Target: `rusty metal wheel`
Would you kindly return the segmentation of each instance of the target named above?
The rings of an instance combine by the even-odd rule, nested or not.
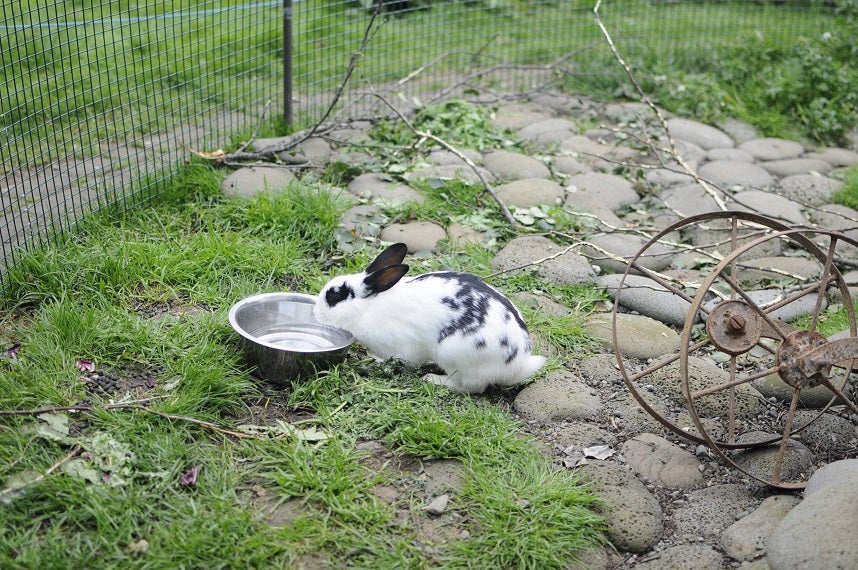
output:
[[[623,380],[638,403],[667,428],[686,439],[708,446],[730,465],[754,479],[779,488],[803,488],[809,473],[789,471],[784,462],[794,437],[836,403],[858,413],[858,409],[847,393],[853,355],[858,358],[855,312],[848,288],[838,267],[838,248],[858,248],[857,242],[833,232],[793,229],[779,222],[750,213],[720,212],[692,217],[672,225],[653,238],[630,261],[615,294],[614,319],[615,347],[617,315],[623,302],[624,285],[630,274],[641,274],[689,304],[677,353],[634,371],[628,369],[618,348],[616,354]],[[642,260],[671,234],[706,225],[716,226],[724,238],[694,246],[694,251],[718,261],[703,282],[695,285],[677,282],[646,267]],[[831,341],[818,332],[830,293],[840,296],[850,335],[844,340]],[[816,271],[803,271],[801,275],[769,269],[755,261],[760,255],[773,252],[796,254],[815,264]],[[824,385],[832,396],[824,407],[797,418],[802,391]],[[782,399],[765,398],[754,388],[756,382],[770,381],[774,377],[783,381]],[[756,473],[748,460],[750,453],[773,453],[772,467]],[[788,312],[803,304],[808,315],[800,322],[788,322]],[[775,276],[781,288],[765,287]],[[721,368],[712,374],[712,360]],[[676,391],[682,395],[677,406]]]
[[[788,454],[799,453],[792,439],[835,404],[858,412],[858,406],[849,394],[849,381],[858,353],[855,311],[847,284],[837,265],[838,249],[858,248],[858,243],[837,232],[794,229],[771,233],[738,247],[718,264],[702,283],[692,303],[682,336],[679,365],[685,397],[692,420],[706,443],[728,463],[754,479],[775,487],[790,489],[803,488],[811,473],[788,462]],[[760,272],[753,259],[754,249],[771,245],[777,241],[784,251],[804,251],[819,270],[790,276],[788,287],[776,291],[773,299],[759,297]],[[737,405],[742,390],[750,391],[755,381],[780,379],[786,397],[777,403],[770,425],[759,425]],[[690,373],[689,363],[698,344],[729,356],[725,364],[730,376],[727,381],[704,386],[698,384]],[[828,339],[818,329],[826,317],[824,312],[830,296],[840,299],[849,334],[840,339]],[[708,399],[727,397],[726,437],[714,439],[705,427],[703,410]],[[797,414],[804,391],[825,387],[830,398],[824,406],[800,418]],[[693,342],[692,314],[701,314],[705,319],[705,335],[701,341]],[[769,461],[750,461],[753,454],[768,453]],[[806,317],[793,321],[789,313],[804,313]],[[707,294],[718,292],[716,299],[706,302]]]

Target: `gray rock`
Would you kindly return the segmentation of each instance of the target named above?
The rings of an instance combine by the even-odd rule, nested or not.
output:
[[[536,270],[538,275],[557,284],[581,284],[592,283],[595,277],[592,267],[586,259],[576,254],[569,252],[534,266],[533,263],[559,253],[564,249],[545,237],[539,236],[524,236],[512,240],[496,254],[492,262],[492,266],[495,271],[508,271],[521,268],[526,271]]]
[[[555,206],[562,202],[565,193],[563,187],[551,180],[544,178],[526,178],[503,184],[495,187],[495,191],[498,196],[507,206],[526,207],[544,205]]]
[[[675,139],[691,142],[706,150],[714,148],[730,148],[735,146],[733,141],[729,135],[718,129],[709,125],[692,120],[680,118],[674,118],[667,121],[667,126],[671,136]]]
[[[543,106],[528,102],[526,103],[517,103],[502,105],[497,108],[490,118],[491,122],[497,129],[515,131],[537,122],[550,119],[554,117],[554,112]]]
[[[691,303],[648,277],[629,274],[625,276],[622,289],[619,294],[620,302],[622,306],[670,325],[683,326]],[[611,298],[616,300],[622,274],[612,274],[599,277],[596,281],[597,285],[605,288]]]
[[[583,135],[575,135],[565,138],[560,144],[560,151],[563,153],[570,153],[583,162],[589,164],[593,164],[595,159],[609,156],[613,147],[610,145],[599,143]]]
[[[651,186],[659,188],[669,188],[676,185],[687,185],[696,184],[692,175],[686,172],[677,165],[675,168],[657,168],[649,170],[645,173],[644,180]],[[689,165],[693,170],[697,165]]]
[[[706,158],[707,152],[695,143],[684,140],[677,140],[675,143],[675,148],[676,152],[684,161],[697,163],[705,160]]]
[[[239,168],[228,175],[221,184],[223,195],[249,198],[264,192],[274,192],[282,190],[297,179],[291,171],[285,168],[274,166],[254,166]]]
[[[713,219],[704,224],[696,224],[684,227],[682,232],[685,238],[698,248],[704,248],[710,252],[715,252],[725,255],[730,254],[733,250],[759,238],[759,231],[751,227],[740,227],[735,238],[735,248],[732,229],[729,220]],[[742,261],[759,257],[780,255],[782,251],[782,240],[770,239],[744,252],[741,256]],[[736,206],[731,203],[732,208],[736,210]]]
[[[737,119],[728,118],[717,123],[717,126],[731,137],[738,143],[742,143],[760,137],[755,127],[748,123]]]
[[[699,214],[712,212],[720,210],[717,203],[711,194],[706,191],[700,184],[694,183],[684,183],[671,186],[659,194],[659,198],[672,210],[679,212],[682,216],[687,217]]]
[[[858,558],[858,543],[855,539],[855,530],[858,526],[858,479],[824,487],[807,497],[787,514],[771,535],[766,543],[766,558],[772,570],[852,570]]]
[[[464,164],[452,165],[431,166],[411,172],[406,175],[407,180],[435,179],[444,180],[460,180],[466,183],[473,184],[481,184],[480,176],[470,167]],[[483,168],[479,167],[476,169],[481,173],[484,178],[490,182],[495,181],[494,176]]]
[[[776,282],[782,281],[793,283],[797,280],[804,279],[812,280],[821,277],[822,267],[819,262],[803,257],[772,256],[774,257],[762,257],[746,261],[742,259],[741,272],[741,279],[743,283]],[[813,310],[812,305],[809,309],[803,306],[801,310]],[[786,312],[782,312],[779,318],[783,319]]]
[[[340,226],[344,234],[344,238],[353,243],[367,237],[377,237],[381,232],[383,226],[387,223],[388,219],[382,212],[379,206],[367,204],[363,204],[354,206],[345,212],[342,217]]]
[[[529,156],[515,152],[503,150],[495,150],[485,154],[483,158],[483,166],[499,180],[516,180],[528,178],[550,178],[550,169],[542,162]]]
[[[536,292],[528,291],[513,293],[513,299],[518,307],[523,308],[530,308],[539,311],[545,314],[560,316],[568,315],[572,312],[571,308],[556,301],[548,295]]]
[[[435,498],[428,504],[424,508],[428,514],[435,516],[439,516],[446,511],[449,501],[449,494],[442,494]]]
[[[312,162],[321,165],[331,157],[333,151],[328,141],[320,137],[312,137],[299,143],[296,147],[302,155]]]
[[[755,159],[762,161],[768,161],[793,158],[801,155],[804,151],[803,146],[799,143],[789,140],[777,138],[766,137],[747,141],[739,145],[739,148],[748,152],[753,155]]]
[[[797,428],[803,425],[808,424],[795,437],[810,449],[815,454],[824,457],[831,457],[844,456],[850,449],[855,449],[858,444],[858,434],[856,434],[856,427],[851,421],[831,413],[818,414],[818,412],[809,410],[797,410],[794,416],[794,426]]]
[[[572,214],[583,215],[587,217],[587,226],[592,227],[596,230],[611,231],[616,228],[620,228],[626,225],[624,221],[618,217],[615,213],[596,197],[588,194],[576,194],[573,205],[567,199],[564,209]]]
[[[430,152],[426,159],[434,165],[443,166],[461,166],[467,163],[462,158],[455,153],[445,149],[441,149]],[[476,151],[469,149],[457,149],[459,153],[478,165],[482,165],[482,154]]]
[[[755,164],[745,162],[720,160],[706,163],[698,169],[698,174],[703,178],[725,189],[737,186],[745,188],[766,188],[773,184],[774,179],[770,173]]]
[[[610,174],[593,172],[572,176],[566,180],[565,185],[569,193],[567,197],[566,204],[574,209],[578,196],[585,195],[592,197],[602,203],[611,210],[617,210],[622,206],[637,203],[640,199],[630,182],[622,177]]]
[[[774,398],[781,402],[790,402],[795,389],[781,379],[779,375],[772,374],[757,380],[752,383],[755,389],[757,390],[767,398]],[[826,406],[832,399],[836,395],[824,385],[818,385],[818,386],[802,389],[800,393],[798,405],[803,408],[814,409],[820,409]]]
[[[792,508],[800,502],[799,498],[793,495],[776,495],[767,498],[752,512],[731,525],[722,532],[718,542],[727,554],[735,560],[746,561],[752,560],[761,556],[765,553],[765,543],[774,529]]]
[[[733,196],[736,203],[732,208],[739,211],[755,212],[788,224],[799,225],[807,223],[798,204],[788,199],[773,193],[760,190],[747,190],[738,193]]]
[[[600,445],[616,446],[617,442],[616,436],[592,423],[581,421],[565,422],[558,428],[554,431],[552,442],[556,448],[565,449],[571,447],[580,451],[588,447]]]
[[[695,540],[700,537],[709,538],[718,536],[722,531],[735,522],[737,517],[751,507],[754,503],[751,491],[743,485],[733,484],[725,484],[705,488],[689,492],[687,496],[688,505],[676,509],[673,518],[677,534],[691,540]]]
[[[811,472],[815,459],[813,455],[805,445],[798,441],[789,439],[783,454],[781,467],[777,470],[777,463],[779,459],[780,448],[779,444],[773,444],[762,447],[745,449],[736,453],[731,457],[732,461],[746,473],[763,481],[774,481],[776,472],[779,481],[788,482],[801,481],[807,473]],[[743,434],[738,439],[739,443],[748,437],[758,437],[754,432]]]
[[[383,229],[380,236],[383,241],[390,242],[403,242],[407,244],[409,253],[415,253],[419,251],[426,251],[435,252],[437,249],[437,245],[440,240],[446,239],[447,235],[444,229],[440,226],[431,222],[423,221],[417,221],[404,224],[391,224]]]
[[[608,524],[607,537],[611,544],[619,550],[630,552],[642,552],[656,544],[664,532],[664,516],[658,501],[632,473],[616,463],[604,462],[591,462],[580,467],[579,472],[584,479],[591,482],[593,491],[603,502],[602,510]]]
[[[560,142],[568,138],[578,131],[577,127],[575,123],[567,119],[559,118],[551,118],[531,123],[525,126],[518,131],[518,136],[525,140],[539,144],[544,144]]]
[[[601,402],[595,391],[582,382],[577,376],[565,369],[559,369],[550,373],[544,378],[534,381],[519,392],[514,401],[513,405],[516,412],[528,419],[540,421],[581,420],[591,419],[598,412]]]
[[[808,158],[820,159],[836,167],[848,166],[858,164],[858,154],[855,150],[842,148],[830,147],[807,153],[804,156]]]
[[[718,148],[707,151],[706,155],[706,159],[710,161],[723,161],[744,162],[751,163],[755,162],[754,156],[750,153],[739,148]]]
[[[591,172],[592,172],[592,168],[588,165],[570,156],[557,156],[552,158],[551,164],[555,172],[569,176]]]
[[[854,239],[858,236],[858,211],[846,206],[835,204],[825,204],[818,209],[811,211],[810,216],[812,222],[826,229],[845,233]]]
[[[832,166],[828,163],[820,159],[802,157],[796,158],[759,162],[757,164],[773,175],[781,177],[799,174],[818,173],[823,174],[833,169]]]
[[[626,260],[630,260],[641,252],[648,241],[638,235],[617,233],[606,233],[591,236],[581,252],[595,264],[607,272],[616,273],[624,273],[629,266]],[[655,243],[635,259],[638,266],[659,272],[670,264],[673,253],[666,245]],[[636,269],[631,271],[637,273]]]
[[[702,483],[703,475],[700,468],[701,464],[694,454],[687,451],[659,436],[648,433],[642,433],[626,441],[621,447],[622,452],[628,464],[637,476],[652,482],[661,487],[686,489],[695,487]]]
[[[379,199],[391,203],[417,202],[422,204],[425,200],[425,196],[418,191],[408,186],[386,178],[376,173],[366,173],[356,177],[348,184],[347,188],[352,194],[365,197]]]
[[[622,377],[615,354],[599,353],[585,358],[577,362],[576,371],[588,380],[590,385],[622,385]]]
[[[858,481],[858,459],[844,459],[827,464],[815,471],[809,480],[805,489],[804,496],[808,497],[826,488],[856,481]]]
[[[616,317],[617,327],[617,342],[620,353],[631,358],[645,359],[657,357],[674,352],[679,348],[679,335],[674,330],[655,320],[645,316],[619,313]],[[603,314],[592,317],[586,325],[587,332],[599,341],[605,348],[614,349],[613,332],[613,322],[610,314]]]
[[[662,359],[654,364],[665,363],[647,377],[656,390],[656,394],[685,408],[685,395],[683,389],[683,377],[680,373],[678,360],[670,363]],[[705,388],[724,384],[730,380],[729,372],[719,367],[712,361],[694,356],[688,356],[688,380],[691,391],[695,392]],[[761,402],[762,398],[759,392],[745,383],[735,388],[735,418],[748,420],[754,418],[757,414],[765,412],[765,407]],[[726,417],[730,408],[729,391],[725,390],[711,395],[695,399],[694,405],[698,416],[709,417]]]
[[[700,544],[682,544],[666,548],[654,554],[642,557],[643,561],[635,564],[634,569],[639,570],[722,570],[724,566],[723,556],[709,546]]]
[[[820,175],[810,174],[795,174],[781,179],[773,191],[784,197],[794,201],[812,206],[819,206],[829,203],[833,195],[842,185],[841,181]]]
[[[768,315],[774,319],[786,322],[792,322],[798,317],[812,313],[815,307],[816,299],[813,295],[806,295],[770,312]],[[764,289],[760,290],[755,290],[745,291],[750,300],[754,302],[758,307],[764,308],[773,305],[787,297],[787,295],[784,291],[777,289]],[[719,301],[717,298],[704,303],[703,307],[708,310],[712,310]],[[823,308],[827,307],[827,302],[823,301]]]
[[[606,105],[603,111],[603,115],[612,122],[626,124],[634,122],[641,122],[656,118],[655,114],[648,104],[639,102],[619,102],[617,103],[610,103]],[[661,111],[665,114],[667,112]]]
[[[448,238],[451,242],[463,244],[478,244],[487,245],[490,240],[489,235],[485,232],[457,222],[453,222],[448,226],[447,231]]]

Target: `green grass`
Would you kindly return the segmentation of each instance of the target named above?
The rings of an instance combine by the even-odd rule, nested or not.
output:
[[[15,355],[0,356],[0,411],[81,406],[85,410],[0,416],[0,567],[165,568],[335,567],[342,564],[358,568],[566,568],[585,547],[604,544],[602,520],[591,510],[597,500],[571,471],[553,469],[508,410],[508,392],[470,398],[421,381],[421,374],[393,362],[375,363],[355,347],[345,362],[285,390],[265,388],[251,378],[225,316],[232,303],[254,292],[274,290],[316,291],[330,276],[329,262],[339,257],[332,237],[348,201],[319,183],[296,183],[283,192],[240,201],[219,196],[220,171],[194,162],[148,206],[129,212],[101,212],[82,221],[80,234],[31,254],[9,273],[11,287],[3,294],[0,348],[20,347]],[[453,494],[444,521],[459,531],[441,543],[420,528],[429,523],[421,482],[412,475],[372,466],[360,442],[379,441],[399,458],[446,459],[461,465],[461,488]],[[595,300],[584,290],[552,286],[529,274],[499,278],[493,283],[509,292],[540,289],[580,310],[580,320]],[[489,274],[492,253],[473,246],[416,262],[420,271],[443,266]],[[547,322],[528,312],[536,334],[544,335],[558,350],[586,352],[587,341],[571,320]],[[129,383],[108,395],[87,388],[93,373],[81,370],[82,361],[92,361],[100,374],[115,374]],[[210,426],[235,430],[244,425],[268,426],[267,434],[238,439]],[[135,386],[121,371],[149,370],[151,384]],[[375,489],[387,485],[399,489],[396,502],[381,500]],[[343,262],[348,268],[363,265],[372,252],[363,252]],[[149,398],[144,409],[115,406],[139,398]],[[458,205],[446,212],[429,202],[434,213],[448,216]]]
[[[858,167],[852,166],[842,171],[842,185],[835,193],[832,197],[833,202],[839,204],[858,210]]]
[[[241,9],[223,0],[200,3],[160,2],[156,9],[115,1],[84,4],[23,2],[0,39],[0,99],[11,103],[3,112],[0,140],[4,165],[39,164],[68,155],[89,156],[100,151],[99,143],[118,138],[132,145],[143,145],[143,137],[187,121],[202,121],[213,111],[255,112],[265,100],[278,98],[282,81],[281,9],[275,5]],[[707,120],[731,113],[760,126],[767,134],[797,132],[824,142],[836,139],[854,118],[854,104],[841,87],[854,82],[854,54],[849,49],[855,28],[842,28],[846,17],[813,1],[788,6],[769,2],[640,2],[604,2],[601,13],[619,48],[638,73],[641,83],[660,103],[674,111]],[[449,73],[470,70],[472,65],[489,66],[501,63],[545,64],[572,53],[561,79],[569,91],[612,97],[638,97],[613,59],[592,16],[593,1],[531,3],[515,1],[463,3],[431,2],[431,9],[381,18],[377,32],[361,57],[353,85],[357,87],[399,79],[443,55],[421,77],[436,77],[435,87],[449,86]],[[315,121],[340,82],[349,59],[363,37],[370,15],[356,4],[303,1],[293,6],[293,85],[299,101],[296,128]],[[763,57],[774,54],[773,75],[754,81],[723,75],[734,68],[750,70],[755,79]],[[287,131],[277,118],[264,134]],[[795,72],[811,73],[807,81],[796,81]],[[833,34],[834,41],[819,41],[825,31]],[[745,47],[745,51],[730,57],[730,49]],[[484,87],[497,87],[494,79],[485,79]]]

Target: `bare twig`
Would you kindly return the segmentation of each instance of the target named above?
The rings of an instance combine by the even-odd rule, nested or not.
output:
[[[545,257],[531,262],[510,268],[495,272],[485,277],[486,280],[490,280],[504,274],[530,267],[537,266],[562,256],[587,243],[583,241],[575,241],[564,249],[551,255]]]
[[[235,152],[226,152],[219,149],[212,152],[203,152],[187,149],[202,158],[233,166],[254,161],[278,162],[280,153],[290,150],[310,138],[330,129],[325,123],[339,102],[363,52],[379,28],[375,28],[375,23],[382,7],[382,2],[378,1],[372,13],[359,46],[352,54],[343,77],[335,92],[332,100],[323,115],[311,128],[282,139],[278,143],[259,150],[249,152],[245,150],[254,139],[260,127],[258,124],[250,140],[246,142]],[[302,167],[308,164],[304,162],[297,165]]]
[[[357,65],[358,60],[362,57],[364,51],[371,40],[380,28],[374,28],[375,22],[381,10],[382,4],[381,0],[379,0],[376,4],[369,21],[366,27],[359,47],[352,54],[342,80],[338,86],[331,102],[325,112],[316,124],[310,129],[294,144],[297,145],[315,135],[319,128],[328,118],[338,103]]]
[[[717,189],[701,178],[693,168],[681,157],[676,148],[675,142],[670,134],[666,120],[660,110],[642,88],[628,65],[619,52],[610,34],[601,19],[599,12],[602,0],[597,0],[593,10],[596,22],[605,37],[609,47],[615,58],[624,70],[641,99],[655,114],[664,129],[672,155],[680,166],[712,197],[718,207],[724,212],[728,209],[725,203],[718,193]]]
[[[45,407],[34,409],[0,410],[0,416],[29,415],[38,415],[44,413],[53,413],[61,411],[80,412],[91,412],[98,409],[109,410],[128,409],[142,411],[168,419],[190,423],[215,431],[222,434],[240,438],[250,437],[248,434],[231,430],[213,423],[191,417],[164,413],[141,405],[158,398],[148,398],[127,402],[106,404],[98,408],[88,405]]]
[[[243,152],[256,138],[263,122],[267,117],[271,104],[270,98],[266,103],[262,113],[261,113],[259,121],[258,121],[254,130],[249,139],[240,145],[237,152]]]
[[[58,468],[76,456],[82,449],[80,446],[76,445],[72,449],[67,455],[56,462],[52,465],[42,474],[27,482],[22,486],[27,486],[43,480]],[[23,487],[14,487],[10,486],[0,491],[0,496],[5,496]]]
[[[200,426],[222,434],[240,438],[245,438],[252,437],[252,435],[227,429],[210,422],[191,417],[164,413],[140,405],[132,404],[119,404],[111,406],[111,409],[127,409],[143,411],[166,419],[185,422]]]

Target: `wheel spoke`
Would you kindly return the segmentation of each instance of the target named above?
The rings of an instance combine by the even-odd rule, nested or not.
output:
[[[783,434],[776,457],[771,482],[772,484],[777,485],[781,483],[780,477],[783,468],[783,464],[792,429],[793,420],[799,399],[800,389],[796,388],[793,393],[790,409],[787,416]]]
[[[817,330],[819,315],[821,311],[831,272],[837,239],[835,236],[832,236],[830,241],[829,248],[827,253],[822,276],[820,280],[820,284],[825,283],[825,286],[820,285],[816,301],[815,308],[812,315],[810,330]]]
[[[744,384],[751,382],[759,378],[767,376],[778,371],[778,367],[776,366],[745,376],[738,378],[731,377],[731,380],[725,383],[715,385],[705,389],[697,391],[691,394],[692,398],[696,399],[713,394]]]

